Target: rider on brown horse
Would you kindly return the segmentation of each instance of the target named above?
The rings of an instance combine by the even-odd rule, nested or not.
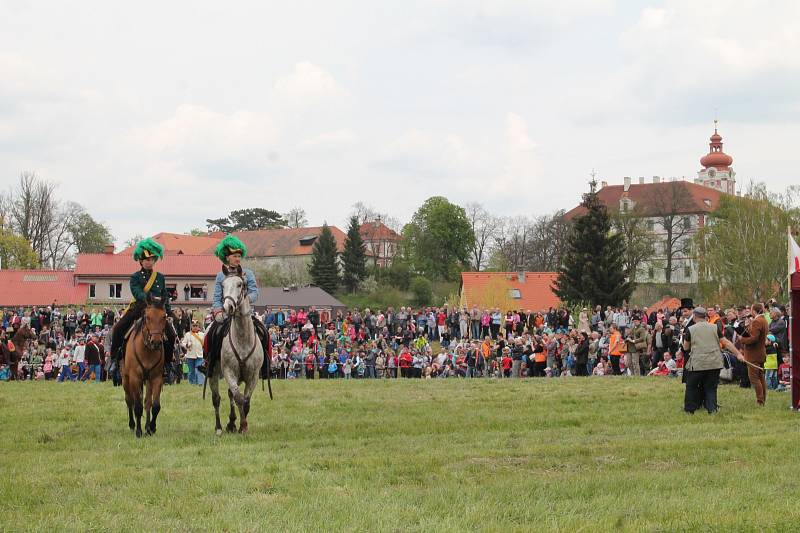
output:
[[[222,283],[228,275],[240,275],[244,280],[247,287],[247,294],[251,304],[255,305],[259,292],[255,276],[250,269],[242,268],[241,263],[242,258],[246,256],[247,250],[243,242],[235,236],[227,235],[218,245],[215,250],[215,255],[223,262],[222,271],[218,273],[215,279],[212,307],[212,312],[214,320],[206,332],[205,339],[205,351],[207,363],[197,369],[208,375],[208,367],[213,367],[219,361],[221,343],[228,329],[229,317],[224,316],[222,297]],[[262,371],[262,379],[269,363],[267,354],[271,353],[269,335],[263,323],[253,316],[256,332],[261,342],[265,356]]]
[[[141,269],[130,276],[130,289],[134,299],[118,322],[114,325],[112,333],[111,354],[118,361],[123,358],[124,337],[132,324],[141,316],[147,304],[148,296],[159,299],[164,303],[167,318],[171,316],[170,299],[163,274],[155,271],[153,267],[156,261],[163,257],[163,247],[152,239],[148,238],[139,242],[134,250],[133,259],[140,263]],[[167,323],[165,330],[164,351],[165,365],[169,365],[172,360],[176,334],[171,324]]]

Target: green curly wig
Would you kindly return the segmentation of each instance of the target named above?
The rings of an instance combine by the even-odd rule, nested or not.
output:
[[[140,261],[147,258],[153,257],[157,260],[162,258],[164,249],[160,244],[151,238],[147,238],[137,243],[137,244],[133,254],[133,259],[136,261]]]
[[[241,252],[243,259],[247,254],[247,248],[241,240],[232,235],[226,235],[224,239],[218,244],[215,250],[215,254],[223,263],[227,263],[227,256],[236,251]]]

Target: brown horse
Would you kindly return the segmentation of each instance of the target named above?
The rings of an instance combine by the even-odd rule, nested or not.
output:
[[[11,341],[15,348],[14,352],[10,353],[11,379],[18,379],[18,366],[25,352],[25,349],[28,342],[36,338],[36,336],[29,324],[25,323],[18,329],[11,339]]]
[[[142,435],[141,419],[144,409],[146,412],[145,430],[147,435],[156,433],[156,419],[160,410],[160,394],[163,383],[164,355],[163,341],[165,336],[166,314],[163,301],[156,298],[148,298],[147,306],[141,318],[134,323],[133,329],[126,343],[125,358],[122,367],[122,380],[129,417],[129,426],[139,439]],[[146,399],[143,406],[143,388],[146,382],[147,387],[146,392]],[[134,423],[134,412],[137,418]]]

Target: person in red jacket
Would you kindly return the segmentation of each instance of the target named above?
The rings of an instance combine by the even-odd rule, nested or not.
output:
[[[410,370],[413,363],[413,357],[408,350],[404,350],[399,359],[399,363],[401,374],[401,376],[407,378],[411,377],[411,373]]]

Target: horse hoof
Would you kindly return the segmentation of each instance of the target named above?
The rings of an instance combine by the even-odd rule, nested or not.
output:
[[[235,425],[229,424],[226,428],[227,432],[232,433],[236,432],[236,428]]]
[[[217,428],[215,431],[216,436],[221,436],[222,434],[222,430],[221,428]]]
[[[248,432],[248,428],[246,425],[239,427],[239,433],[241,434],[245,434]]]
[[[138,430],[135,432],[136,438],[141,438],[142,436],[142,431],[140,430]]]

